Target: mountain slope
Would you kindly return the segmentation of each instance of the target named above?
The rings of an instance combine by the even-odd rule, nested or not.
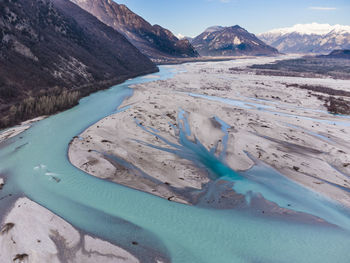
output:
[[[111,0],[70,0],[89,12],[106,24],[117,30],[125,36],[142,52],[151,58],[157,60],[166,60],[173,57],[195,57],[199,55],[196,52],[187,39],[180,40],[168,30],[158,25],[153,26],[141,17],[131,11],[124,5],[120,5]]]
[[[350,59],[350,50],[335,50],[330,53],[331,54],[326,55],[318,56],[322,58],[326,58],[343,59]]]
[[[256,37],[255,35],[250,33],[244,29],[237,25],[232,27],[218,27],[220,26],[211,27],[195,38],[193,39],[192,44],[196,49],[200,55],[205,56],[225,56],[248,55],[274,55],[279,54],[277,50],[267,45]]]
[[[43,114],[49,114],[76,104],[80,97],[100,88],[105,88],[126,78],[140,74],[156,71],[156,67],[147,57],[142,54],[118,32],[102,23],[97,19],[68,0],[41,0],[35,1],[19,0],[15,1],[7,0],[1,0],[0,6],[0,127],[12,124],[16,121],[27,119]]]
[[[260,39],[276,48],[281,52],[288,53],[310,53],[327,54],[335,49],[350,49],[350,26],[345,26],[337,25],[333,26],[326,24],[321,24],[313,23],[311,24],[299,24],[289,28],[276,29],[257,35]]]

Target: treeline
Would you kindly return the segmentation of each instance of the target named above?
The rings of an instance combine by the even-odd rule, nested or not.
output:
[[[105,89],[118,84],[128,79],[141,75],[142,73],[134,73],[133,74],[123,75],[110,79],[102,81],[94,81],[85,85],[74,86],[70,89],[60,86],[41,88],[27,90],[23,90],[20,85],[13,86],[0,78],[0,129],[10,127],[18,124],[21,122],[41,116],[46,115],[51,115],[68,109],[78,104],[79,100],[83,97],[87,96],[92,93]],[[156,71],[152,69],[143,73],[146,74]]]
[[[341,96],[350,97],[350,92],[348,91],[342,90],[338,90],[323,86],[312,85],[302,84],[294,84],[282,83],[287,87],[293,87],[308,90],[321,93],[327,94],[333,96]]]
[[[79,88],[69,89],[57,86],[53,87],[43,88],[37,91],[31,90],[28,92],[21,90],[17,87],[8,85],[1,86],[1,78],[0,81],[0,129],[10,127],[18,124],[23,121],[45,115],[51,115],[68,109],[78,104],[78,103],[81,98],[97,91],[105,89],[120,83],[129,78],[134,77],[139,74],[131,74],[126,76],[122,76],[109,80],[91,83],[80,87]]]
[[[330,113],[337,114],[342,114],[349,115],[350,113],[350,101],[346,100],[342,98],[338,98],[334,97],[331,96],[325,100],[325,105]]]
[[[79,91],[69,91],[64,89],[60,92],[55,92],[47,95],[35,96],[30,96],[24,99],[20,102],[12,105],[1,115],[3,115],[0,119],[0,128],[4,128],[10,126],[15,125],[22,121],[37,117],[38,116],[54,114],[55,113],[66,109],[72,107],[77,104],[81,96]]]

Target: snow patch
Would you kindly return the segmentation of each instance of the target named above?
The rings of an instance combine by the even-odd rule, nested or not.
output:
[[[240,39],[236,36],[234,39],[234,45],[240,45],[242,43]]]

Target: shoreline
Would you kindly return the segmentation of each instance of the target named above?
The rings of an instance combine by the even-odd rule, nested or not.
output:
[[[80,100],[96,92],[97,92],[108,89],[112,87],[123,83],[129,79],[132,78],[141,77],[150,74],[154,73],[159,72],[159,67],[158,69],[157,65],[155,70],[150,70],[142,72],[136,74],[132,74],[124,76],[120,76],[109,80],[106,80],[91,84],[87,84],[80,87],[69,90],[69,92],[80,92],[79,96],[76,102],[72,105],[62,110],[59,110],[52,113],[48,114],[48,116],[51,116],[59,113],[63,111],[68,110],[72,108],[78,104]],[[25,120],[20,120],[15,123],[10,124],[3,127],[0,129],[10,129],[15,124],[19,122],[25,122],[29,120],[27,119],[23,119]],[[18,102],[7,105],[7,111],[9,110],[11,105],[16,105]],[[33,116],[33,119],[40,117],[41,116]],[[93,88],[90,90],[89,88],[93,87],[97,87],[98,88]],[[4,109],[1,113],[5,112],[5,110]],[[2,116],[2,118],[4,117],[6,116]],[[33,114],[36,115],[38,114]]]
[[[44,119],[48,117],[49,116],[39,116],[41,117],[36,117],[36,118],[25,121],[18,125],[11,128],[6,129],[2,131],[0,131],[0,144],[11,138],[12,138],[22,133],[31,128],[31,126],[35,123]]]
[[[3,262],[62,262],[81,261],[94,263],[97,262],[117,262],[136,263],[140,262],[137,258],[125,250],[104,240],[83,233],[61,218],[38,204],[25,197],[20,197],[14,203],[1,222],[0,235],[0,261]],[[27,216],[22,217],[23,213]]]
[[[187,58],[180,58],[172,60],[161,62],[156,63],[156,65],[161,65],[159,66],[165,65],[163,66],[170,65],[179,65],[187,63],[209,62],[218,62],[234,60],[241,59],[248,59],[256,57],[254,56],[230,56],[224,57],[226,56],[220,57],[207,57]]]

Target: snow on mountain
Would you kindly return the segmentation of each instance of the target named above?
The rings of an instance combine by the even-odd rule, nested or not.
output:
[[[335,25],[312,23],[310,24],[297,24],[292,27],[275,29],[258,35],[261,40],[276,48],[281,52],[288,53],[318,53],[325,54],[330,52],[335,49],[350,49],[350,26],[342,25]]]
[[[320,24],[316,23],[313,23],[309,24],[298,24],[291,27],[282,28],[276,29],[274,29],[262,34],[267,34],[284,35],[292,33],[297,33],[301,35],[325,35],[331,32],[331,31],[338,32],[344,32],[350,33],[350,26],[338,25]]]
[[[175,36],[179,39],[183,39],[186,37],[180,33],[179,33]]]

